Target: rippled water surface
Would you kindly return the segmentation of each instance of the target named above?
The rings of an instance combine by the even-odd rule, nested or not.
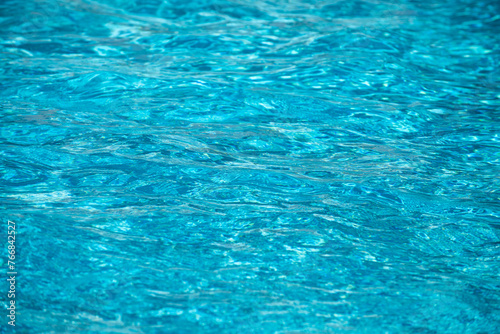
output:
[[[5,0],[0,2],[0,176],[2,221],[13,220],[18,225],[17,250],[18,262],[17,333],[500,333],[500,123],[500,3],[495,0],[390,1],[386,0],[275,1],[207,0],[179,1],[155,0]],[[2,280],[2,303],[6,305],[6,280]],[[5,246],[0,264],[6,274]],[[2,330],[10,331],[2,314]]]

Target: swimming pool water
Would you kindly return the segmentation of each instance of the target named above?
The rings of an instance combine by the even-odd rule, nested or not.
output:
[[[16,327],[7,326],[6,311],[2,316],[1,332],[40,333],[500,333],[500,149],[500,2],[493,0],[386,1],[204,0],[183,1],[143,0],[8,0],[0,2],[0,96],[1,100],[0,169],[3,229],[10,219],[19,227],[16,246],[18,262]],[[2,249],[2,277],[7,275],[7,246]],[[2,305],[7,307],[7,282],[2,279]]]

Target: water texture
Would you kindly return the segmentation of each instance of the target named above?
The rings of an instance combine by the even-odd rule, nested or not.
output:
[[[17,327],[8,329],[3,314],[0,332],[39,333],[500,333],[500,2],[493,0],[240,1],[208,0],[178,1],[144,0],[5,0],[0,2],[0,189],[3,226],[9,218],[18,224],[17,255],[19,259]],[[2,305],[6,306],[7,283],[2,279]],[[4,246],[0,263],[6,274],[6,250]]]

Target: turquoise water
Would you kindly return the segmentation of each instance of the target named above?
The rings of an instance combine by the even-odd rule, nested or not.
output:
[[[41,333],[500,333],[500,120],[500,3],[494,0],[430,1],[231,1],[9,0],[0,2],[0,184],[3,225],[12,219],[18,227],[17,325],[13,330],[2,312],[0,332]],[[6,306],[7,283],[2,278],[1,303]],[[7,265],[6,245],[0,261],[5,278]]]

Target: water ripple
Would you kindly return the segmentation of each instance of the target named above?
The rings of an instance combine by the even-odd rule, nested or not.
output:
[[[0,187],[5,219],[17,221],[20,270],[18,332],[27,333],[199,333],[384,333],[388,332],[491,333],[498,331],[500,250],[499,159],[500,54],[498,1],[443,0],[426,3],[411,1],[238,1],[10,0],[0,3],[0,98]]]

